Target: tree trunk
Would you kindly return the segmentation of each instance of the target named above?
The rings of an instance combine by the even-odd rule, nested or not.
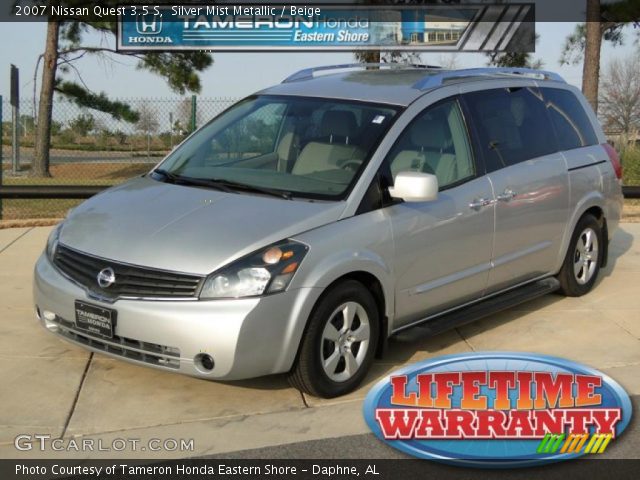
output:
[[[50,177],[49,168],[50,154],[49,156],[54,89],[58,57],[59,23],[57,20],[49,19],[48,23],[41,89],[40,94],[38,118],[34,160],[31,171],[31,176],[40,177]]]
[[[355,54],[356,60],[361,63],[380,63],[381,59],[381,54],[379,50],[370,50],[368,51],[356,51]]]
[[[602,37],[602,33],[600,21],[601,15],[600,4],[600,0],[587,0],[587,13],[586,34],[584,58],[582,91],[596,113],[598,109],[598,99],[600,68],[600,61]]]

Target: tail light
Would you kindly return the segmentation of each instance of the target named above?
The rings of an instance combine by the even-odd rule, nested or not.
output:
[[[608,143],[601,144],[606,151],[613,167],[615,172],[616,177],[620,180],[622,177],[622,166],[618,154],[614,148]]]

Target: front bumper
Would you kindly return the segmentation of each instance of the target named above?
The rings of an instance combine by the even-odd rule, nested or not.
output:
[[[35,266],[34,279],[34,300],[39,320],[46,329],[71,342],[94,351],[135,363],[208,379],[235,380],[285,372],[292,367],[310,310],[322,291],[317,288],[302,288],[260,298],[208,301],[168,301],[118,300],[111,304],[96,300],[88,296],[86,290],[63,276],[43,253]],[[75,299],[118,311],[113,339],[104,339],[75,329]],[[208,354],[214,359],[214,369],[206,370],[195,358],[202,354]]]

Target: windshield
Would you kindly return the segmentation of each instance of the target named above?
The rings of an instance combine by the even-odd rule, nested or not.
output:
[[[164,175],[165,179],[190,181],[198,185],[258,192],[279,192],[284,195],[314,198],[338,199],[343,197],[355,181],[384,134],[391,125],[398,110],[391,107],[333,100],[290,97],[258,96],[244,100],[214,119],[173,152],[156,170]]]

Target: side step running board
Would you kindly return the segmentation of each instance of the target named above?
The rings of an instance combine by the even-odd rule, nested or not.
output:
[[[530,284],[522,286],[479,302],[470,306],[463,308],[414,324],[407,328],[417,327],[427,335],[435,335],[443,332],[472,322],[553,292],[559,289],[560,285],[556,278],[547,278]]]

